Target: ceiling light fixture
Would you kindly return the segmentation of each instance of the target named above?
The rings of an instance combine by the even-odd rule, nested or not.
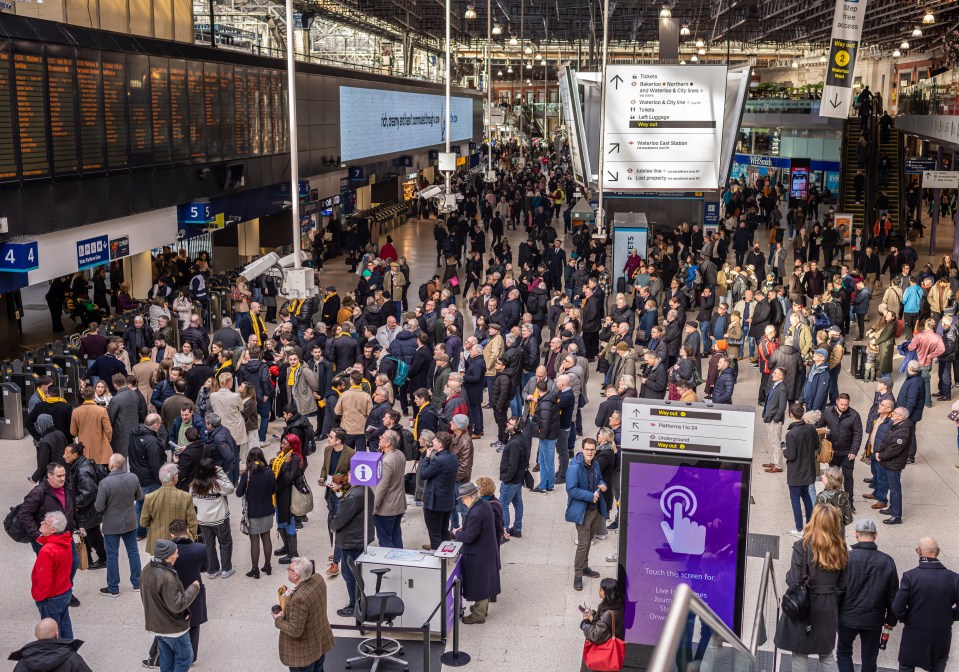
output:
[[[704,41],[701,39],[697,39],[695,42],[695,47],[700,48],[704,47]]]
[[[895,58],[899,58],[903,55],[899,49],[895,49],[891,55]]]
[[[468,20],[477,19],[477,14],[475,8],[473,4],[468,4],[466,10],[464,14],[464,18]]]
[[[820,56],[819,61],[820,63],[824,64],[827,62],[827,58],[825,54],[824,54]]]
[[[911,34],[913,38],[917,38],[922,37],[922,32],[921,28],[918,26],[913,29],[913,30]]]
[[[791,67],[794,69],[798,69],[799,67],[799,65],[798,61],[794,60],[793,60],[791,64]]]
[[[491,30],[492,35],[497,35],[497,36],[502,34],[502,29],[499,23],[494,23]]]
[[[907,40],[903,40],[900,45],[900,49],[904,50],[908,50],[910,47],[910,45]]]
[[[690,36],[691,33],[687,23],[683,23],[680,32],[680,36],[686,37]]]
[[[536,56],[536,59],[542,61],[543,59],[543,54],[538,52]]]
[[[694,54],[691,57],[689,62],[696,63],[699,61],[698,56]]]
[[[531,85],[532,83],[530,79],[527,79],[526,82],[527,86]]]
[[[502,77],[503,75],[503,73],[501,69],[497,71],[497,75],[498,77]]]
[[[527,70],[531,70],[532,68],[533,67],[531,62],[527,62],[526,64],[526,68]]]
[[[518,46],[518,41],[516,37],[515,36],[511,36],[509,40],[509,46],[514,47]]]
[[[661,10],[659,14],[659,18],[671,18],[672,16],[669,4],[668,3],[664,3]]]
[[[507,68],[507,73],[512,75],[513,71],[511,64],[509,64]]]
[[[701,56],[706,55],[706,49],[704,48],[699,48],[697,53]]]
[[[524,54],[525,54],[529,55],[533,53],[532,47],[528,45],[524,47]]]
[[[686,63],[685,59],[683,59],[680,61],[680,65],[686,65]]]
[[[926,10],[925,14],[921,22],[925,25],[931,25],[935,23],[935,17],[930,10]]]

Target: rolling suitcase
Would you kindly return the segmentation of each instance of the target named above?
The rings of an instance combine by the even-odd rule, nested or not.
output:
[[[851,368],[850,373],[857,379],[863,379],[865,373],[866,351],[866,346],[862,345],[854,345],[851,349]]]

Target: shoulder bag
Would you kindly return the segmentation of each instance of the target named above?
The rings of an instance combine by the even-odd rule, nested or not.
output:
[[[584,641],[583,656],[583,662],[589,670],[597,672],[617,672],[622,669],[624,663],[625,649],[625,641],[616,637],[615,612],[610,610],[611,625],[610,636],[605,642],[598,644],[588,641]]]
[[[825,435],[820,438],[820,448],[818,452],[818,462],[822,464],[828,464],[832,461],[834,454],[832,443]]]
[[[301,475],[295,483],[291,491],[291,499],[290,510],[292,515],[297,516],[303,516],[313,511],[314,505],[313,498],[313,494],[306,479]]]
[[[808,552],[803,544],[803,573],[797,582],[786,589],[781,600],[781,607],[784,614],[792,620],[803,620],[808,619],[810,611],[810,599],[808,583],[809,579]]]

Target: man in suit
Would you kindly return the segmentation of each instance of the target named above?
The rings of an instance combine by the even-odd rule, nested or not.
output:
[[[193,541],[190,535],[195,532],[196,524],[188,525],[187,521],[181,518],[172,520],[167,527],[170,537],[177,547],[177,557],[172,566],[182,585],[189,585],[195,582],[199,583],[199,593],[189,607],[190,617],[189,635],[193,651],[193,663],[196,663],[199,642],[200,626],[208,620],[205,596],[205,587],[202,580],[202,573],[207,570],[208,563],[204,543]],[[142,661],[144,667],[157,667],[159,663],[158,643],[155,637],[147,659]],[[179,492],[174,487],[173,492]],[[147,548],[154,548],[148,544]]]
[[[944,672],[950,651],[953,621],[959,620],[959,574],[944,567],[938,559],[940,550],[935,539],[931,537],[920,538],[916,551],[919,557],[919,566],[903,573],[898,591],[892,605],[892,611],[896,618],[904,624],[904,628],[898,658],[900,672],[913,672],[917,666],[931,672]]]
[[[314,575],[312,562],[308,558],[294,557],[289,564],[287,579],[294,585],[286,594],[290,597],[284,608],[273,615],[275,626],[279,631],[279,657],[282,664],[296,670],[322,671],[325,656],[335,645],[327,614],[327,590],[324,578]]]
[[[772,462],[763,465],[767,473],[782,473],[784,466],[784,461],[782,447],[782,429],[788,405],[787,391],[784,383],[785,369],[778,367],[771,372],[772,386],[769,391],[763,411],[762,418],[766,426],[768,450],[772,457]]]
[[[177,487],[179,466],[173,462],[162,465],[159,471],[160,488],[145,496],[138,524],[147,529],[145,549],[153,549],[157,539],[162,539],[165,532],[173,522],[181,519],[185,520],[191,535],[197,535],[198,525],[195,508],[191,495]]]

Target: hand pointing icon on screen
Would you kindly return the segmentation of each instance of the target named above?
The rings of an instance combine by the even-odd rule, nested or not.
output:
[[[696,512],[697,502],[695,495],[689,489],[682,486],[672,486],[664,491],[660,499],[661,508],[666,517],[672,519],[672,526],[668,520],[661,521],[661,527],[672,552],[691,555],[703,555],[705,548],[706,527],[694,522],[690,517]]]

